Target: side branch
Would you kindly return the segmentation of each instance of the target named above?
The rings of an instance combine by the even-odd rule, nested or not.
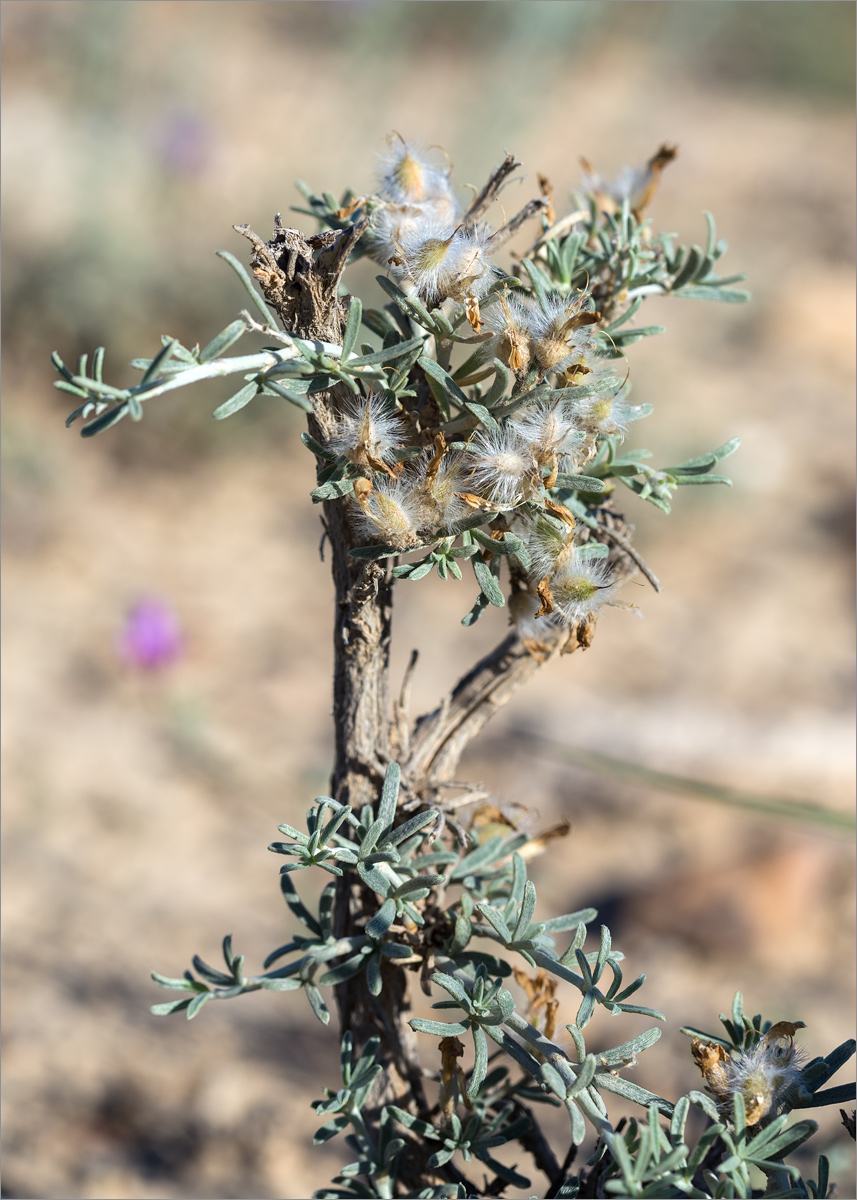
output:
[[[545,197],[531,199],[527,204],[493,235],[491,242],[495,249],[513,237],[522,226],[530,219],[538,214],[547,212],[550,203]]]
[[[504,187],[512,174],[522,164],[511,154],[507,154],[503,163],[494,170],[483,188],[477,195],[464,215],[462,223],[467,226],[471,226],[485,213]]]
[[[459,680],[452,691],[434,711],[418,719],[412,736],[409,756],[403,765],[403,773],[415,785],[420,779],[445,780],[452,778],[464,749],[488,721],[543,664],[559,654],[562,642],[557,643],[544,659],[537,658],[528,651],[516,634],[512,633]]]

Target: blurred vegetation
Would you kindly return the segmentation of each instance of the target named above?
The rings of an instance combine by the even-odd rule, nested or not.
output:
[[[816,102],[852,102],[854,87],[855,6],[832,0],[700,0],[690,5],[661,0],[545,0],[448,3],[436,0],[415,4],[394,0],[352,0],[337,6],[336,20],[330,20],[330,5],[302,1],[291,5],[267,5],[266,19],[279,33],[294,30],[296,23],[304,37],[378,57],[407,57],[442,29],[451,54],[468,56],[492,48],[504,50],[515,64],[530,55],[557,55],[567,59],[569,70],[579,70],[592,46],[606,41],[640,43],[657,67],[681,81],[682,76],[758,89],[783,89]]]
[[[823,111],[854,103],[854,5],[813,0],[701,0],[693,5],[647,0],[412,3],[401,0],[222,4],[129,0],[7,0],[3,42],[5,257],[3,328],[5,362],[51,376],[43,351],[46,336],[68,359],[106,343],[117,375],[131,357],[153,350],[162,331],[190,344],[232,315],[234,284],[212,253],[221,246],[236,250],[232,221],[267,222],[275,209],[295,202],[292,164],[270,148],[303,143],[307,109],[282,100],[312,101],[295,75],[296,64],[313,61],[325,112],[340,111],[353,94],[361,101],[338,128],[326,117],[314,160],[334,152],[341,165],[323,178],[309,180],[316,187],[367,186],[371,180],[347,178],[355,146],[377,145],[399,110],[412,113],[415,89],[436,77],[439,126],[449,122],[449,90],[459,97],[458,147],[498,154],[501,143],[522,153],[521,142],[551,121],[567,149],[572,176],[588,128],[587,109],[611,83],[605,62],[621,72],[637,58],[653,78],[668,79],[680,97],[683,80],[725,91],[779,94]],[[170,429],[173,450],[209,451],[220,445],[205,405],[164,409],[151,424]],[[283,77],[295,76],[290,94],[280,78],[249,94],[237,60],[252,61],[262,47],[282,54]],[[540,110],[552,82],[564,75],[580,79],[580,111]],[[228,441],[230,454],[275,426],[261,405]],[[147,432],[134,438],[134,459],[149,462]],[[126,438],[119,435],[108,453],[121,457]],[[162,435],[155,429],[151,444],[164,454]],[[211,389],[211,409],[228,393]]]

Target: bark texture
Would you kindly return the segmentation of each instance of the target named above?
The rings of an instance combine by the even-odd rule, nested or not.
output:
[[[340,502],[324,502],[324,523],[330,548],[335,596],[333,705],[335,725],[335,755],[330,794],[355,809],[378,800],[391,750],[390,704],[388,687],[393,578],[384,564],[348,556],[354,542],[349,528],[347,506]],[[239,229],[253,244],[251,267],[274,311],[288,331],[304,339],[340,343],[348,311],[339,296],[339,281],[349,253],[365,226],[308,238],[282,225],[277,217],[273,238],[267,244],[245,227]],[[407,1023],[410,1012],[406,972],[383,965],[384,986],[378,998],[370,995],[362,975],[335,988],[342,1031],[350,1030],[358,1047],[374,1035],[381,1039],[381,1058],[386,1068],[377,1104],[392,1102],[424,1112],[426,1107],[415,1037]],[[375,910],[378,901],[349,873],[338,879],[334,918],[336,936],[351,935]],[[314,413],[309,416],[310,432],[323,443],[350,392],[341,384],[327,392],[314,395]]]
[[[353,544],[347,505],[341,501],[324,503],[324,523],[330,548],[335,595],[334,642],[334,680],[335,756],[331,787],[333,796],[356,809],[378,800],[387,764],[397,756],[402,766],[403,803],[411,810],[442,805],[442,784],[452,779],[464,748],[489,719],[538,668],[540,664],[512,634],[468,672],[434,710],[411,725],[401,701],[392,712],[388,684],[393,586],[387,563],[349,557]],[[283,226],[278,214],[272,239],[266,243],[246,226],[235,227],[252,243],[251,267],[271,307],[287,331],[304,339],[341,343],[347,311],[339,294],[339,282],[348,256],[365,224],[308,238]],[[350,1030],[358,1047],[373,1035],[380,1037],[383,1073],[374,1109],[392,1102],[426,1119],[429,1114],[415,1036],[410,1028],[409,972],[387,962],[382,967],[383,987],[378,998],[369,993],[362,974],[335,988],[342,1030]],[[377,908],[377,899],[349,874],[338,879],[334,918],[336,936],[347,936],[360,929]],[[323,444],[350,392],[341,384],[313,396],[314,412],[308,417],[310,432]],[[424,1187],[428,1179],[453,1180],[461,1178],[451,1165],[433,1173],[422,1161],[430,1150],[415,1142],[408,1157],[413,1185]],[[494,198],[512,166],[507,162],[470,209],[473,217]],[[428,946],[440,933],[444,914],[434,914],[423,933]]]

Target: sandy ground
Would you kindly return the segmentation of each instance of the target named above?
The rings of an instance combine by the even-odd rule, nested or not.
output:
[[[588,107],[575,80],[552,62],[538,101],[503,90],[489,44],[407,50],[418,79],[442,79],[430,113],[398,62],[390,95],[369,91],[346,134],[341,112],[365,78],[354,44],[320,49],[303,4],[275,20],[251,5],[4,5],[5,396],[3,449],[4,1195],[11,1197],[301,1197],[326,1182],[350,1152],[336,1143],[313,1150],[311,1100],[337,1081],[337,1041],[293,995],[252,995],[187,1021],[151,1019],[146,1006],[163,998],[146,973],[180,974],[196,951],[212,961],[226,931],[254,964],[290,933],[267,843],[325,787],[330,765],[330,589],[298,414],[268,407],[216,425],[207,416],[223,395],[185,396],[90,443],[63,428],[64,398],[52,390],[47,355],[55,346],[68,357],[106,337],[114,365],[150,350],[161,330],[206,339],[245,303],[211,249],[242,251],[230,223],[250,219],[264,233],[274,210],[292,203],[291,178],[305,175],[321,188],[368,187],[379,138],[391,127],[445,143],[461,180],[480,181],[506,144],[565,195],[576,181],[578,153],[610,169],[671,139],[682,149],[654,210],[659,224],[696,240],[708,206],[730,242],[729,269],[748,271],[755,301],[746,308],[657,301],[645,317],[670,329],[628,352],[638,400],[656,411],[634,434],[665,464],[741,435],[731,489],[685,489],[669,519],[627,495],[638,546],[666,585],[662,595],[632,588],[645,620],[607,612],[590,651],[548,666],[470,750],[461,772],[491,788],[499,802],[531,805],[537,826],[569,815],[574,830],[537,865],[541,912],[597,905],[634,970],[650,976],[640,1000],[668,1013],[664,1040],[640,1062],[639,1081],[668,1095],[699,1085],[680,1024],[713,1028],[739,987],[750,1011],[806,1022],[806,1050],[819,1055],[851,1035],[853,1003],[853,851],[836,835],[619,782],[541,758],[508,733],[527,729],[679,774],[849,809],[853,796],[853,113],[831,102],[684,75],[680,85],[629,42],[591,41],[591,78],[615,81]],[[501,612],[463,630],[473,587],[434,580],[399,587],[394,680],[418,646],[413,709],[429,708],[466,663],[506,633]],[[118,662],[114,639],[129,604],[141,593],[166,597],[186,629],[187,652],[168,672],[140,677]],[[166,169],[158,130],[177,128],[175,110],[196,112],[206,131],[200,164]],[[849,1179],[853,1161],[834,1112],[819,1115],[835,1178]],[[299,107],[324,66],[334,83],[319,102],[324,146]],[[593,1023],[591,1037],[617,1040],[617,1024]],[[116,89],[117,54],[127,66],[127,91]],[[369,300],[374,286],[364,272],[353,285]],[[476,80],[461,80],[469,52]]]

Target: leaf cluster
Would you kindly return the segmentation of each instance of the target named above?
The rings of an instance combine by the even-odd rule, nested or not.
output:
[[[319,797],[307,813],[305,832],[284,823],[270,850],[291,860],[281,868],[281,888],[289,911],[303,929],[266,957],[263,973],[248,976],[228,937],[223,942],[226,971],[213,968],[197,956],[181,980],[153,974],[156,983],[186,994],[151,1010],[159,1014],[183,1011],[192,1019],[208,999],[230,999],[253,990],[304,991],[313,1013],[324,1024],[330,1020],[322,989],[362,977],[370,994],[379,995],[389,971],[415,969],[440,1010],[454,1010],[451,1020],[411,1018],[412,1029],[436,1041],[442,1061],[450,1046],[472,1045],[471,1069],[447,1071],[436,1105],[422,1114],[387,1104],[368,1121],[365,1114],[383,1063],[376,1040],[355,1053],[350,1033],[342,1041],[342,1086],[314,1104],[318,1115],[327,1118],[314,1139],[320,1143],[348,1130],[348,1145],[358,1155],[319,1196],[395,1196],[402,1155],[425,1154],[427,1173],[453,1169],[453,1185],[423,1189],[422,1197],[455,1195],[456,1177],[474,1158],[493,1174],[486,1193],[531,1186],[527,1176],[494,1158],[492,1149],[512,1141],[531,1151],[538,1124],[530,1106],[541,1102],[566,1108],[572,1158],[589,1133],[596,1139],[594,1151],[578,1175],[568,1176],[556,1195],[577,1195],[597,1177],[605,1195],[640,1196],[750,1197],[753,1167],[779,1182],[770,1196],[826,1195],[824,1159],[819,1166],[819,1184],[803,1183],[797,1169],[782,1162],[816,1130],[811,1120],[789,1125],[787,1112],[754,1128],[747,1126],[740,1092],[728,1117],[708,1094],[693,1091],[674,1105],[628,1078],[639,1058],[661,1038],[657,1025],[596,1052],[587,1049],[584,1031],[598,1009],[620,1019],[634,1014],[661,1022],[664,1014],[632,1002],[646,976],[625,983],[621,955],[603,924],[594,950],[584,948],[595,909],[537,920],[537,894],[521,852],[530,838],[518,830],[481,837],[448,825],[438,809],[402,812],[399,767],[391,762],[377,803],[355,812],[329,797]],[[515,962],[570,986],[580,995],[574,1019],[564,1024],[573,1049],[567,1050],[507,985]],[[361,930],[337,939],[331,921],[336,880],[325,885],[314,909],[303,902],[294,885],[294,873],[314,866],[336,878],[349,873],[377,898]],[[819,1090],[855,1050],[852,1042],[806,1065],[788,1109],[847,1102],[854,1090],[843,1087]],[[746,1017],[739,993],[718,1042],[731,1050],[752,1048],[773,1026],[759,1015]],[[604,1097],[617,1094],[645,1109],[646,1119],[613,1129]],[[692,1147],[684,1130],[691,1105],[711,1122]],[[556,1161],[548,1177],[559,1186]]]
[[[359,298],[350,296],[341,346],[304,340],[281,328],[247,271],[229,252],[218,251],[247,292],[254,315],[246,311],[203,346],[186,347],[165,334],[158,354],[131,362],[143,374],[138,384],[121,388],[104,382],[102,347],[71,369],[55,354],[57,386],[80,401],[67,422],[82,420],[83,437],[99,434],[128,416],[139,422],[147,400],[210,378],[243,375],[242,386],[212,414],[218,420],[230,417],[260,396],[275,397],[311,414],[317,397],[338,383],[357,400],[376,394],[393,410],[409,415],[414,440],[390,453],[388,460],[397,471],[422,455],[440,432],[452,450],[467,453],[474,435],[505,436],[519,415],[548,404],[561,409],[594,399],[620,405],[625,423],[649,415],[650,405],[628,406],[629,379],[607,370],[562,379],[534,363],[522,372],[485,353],[486,338],[464,304],[427,305],[413,289],[382,274],[377,281],[389,303],[365,310]],[[506,273],[495,267],[493,281],[480,301],[483,317],[513,294],[548,313],[560,298],[578,296],[595,324],[596,339],[603,361],[622,358],[629,345],[664,328],[636,323],[645,298],[659,293],[698,299],[743,300],[748,296],[732,286],[740,277],[717,276],[715,268],[726,249],[708,213],[705,246],[680,246],[672,234],[654,235],[650,221],[624,203],[616,213],[605,212],[594,195],[581,200],[581,211],[551,226],[546,215],[532,251]],[[423,542],[406,548],[382,542],[352,547],[353,556],[392,560],[392,576],[417,582],[434,572],[442,579],[462,579],[462,559],[470,562],[478,593],[462,623],[472,625],[488,608],[505,606],[504,563],[513,588],[526,587],[535,595],[521,529],[559,505],[589,528],[591,542],[601,542],[612,567],[622,554],[603,534],[603,511],[618,484],[668,513],[673,494],[680,486],[731,482],[712,468],[738,446],[737,440],[673,466],[652,468],[648,450],[621,450],[622,429],[596,431],[585,467],[556,463],[541,467],[541,485],[531,483],[511,506],[476,498],[473,517],[423,531]],[[322,228],[347,230],[371,218],[350,254],[353,261],[372,249],[371,217],[380,201],[347,190],[340,199],[300,184],[305,203],[294,210],[314,217]],[[317,478],[311,500],[354,504],[354,484],[368,472],[304,432],[301,438],[316,458]],[[261,334],[274,343],[247,355],[229,353],[246,333]],[[652,583],[658,584],[639,556],[631,554]],[[363,330],[375,341],[362,341]]]
[[[853,1089],[824,1086],[854,1051],[853,1041],[804,1066],[779,1113],[750,1125],[738,1090],[729,1111],[704,1092],[693,1090],[674,1104],[637,1084],[628,1074],[661,1035],[657,1025],[597,1050],[586,1047],[586,1030],[596,1013],[663,1021],[663,1014],[633,1001],[646,975],[627,981],[606,925],[589,941],[594,908],[540,920],[521,830],[483,835],[400,793],[400,767],[390,762],[376,802],[357,811],[330,797],[318,797],[306,813],[306,830],[284,823],[269,849],[287,860],[280,872],[281,891],[296,928],[252,976],[226,936],[222,942],[223,968],[196,957],[180,978],[152,974],[157,985],[179,994],[151,1011],[194,1018],[206,1003],[258,991],[303,991],[317,1020],[331,1020],[323,990],[348,982],[376,997],[397,971],[417,971],[423,988],[450,1020],[412,1018],[429,1056],[441,1056],[436,1101],[377,1105],[373,1101],[387,1059],[376,1038],[357,1048],[347,1032],[341,1046],[342,1086],[316,1102],[318,1144],[341,1134],[356,1156],[319,1197],[468,1197],[530,1186],[530,1179],[492,1154],[503,1143],[518,1146],[549,1179],[549,1196],[751,1197],[760,1170],[769,1196],[828,1196],[828,1165],[822,1155],[813,1181],[784,1160],[816,1130],[809,1119],[789,1124],[790,1110],[849,1101]],[[680,486],[730,482],[714,470],[738,445],[737,439],[671,466],[653,468],[649,451],[622,446],[628,424],[650,415],[650,405],[631,406],[625,351],[664,327],[637,323],[641,307],[650,295],[739,303],[749,296],[718,270],[726,247],[707,212],[704,245],[683,246],[624,201],[608,212],[595,194],[581,198],[578,211],[555,222],[545,214],[531,250],[476,295],[429,305],[405,277],[376,279],[386,302],[365,310],[359,298],[344,296],[341,345],[308,340],[281,326],[245,268],[228,251],[217,252],[238,276],[251,305],[205,345],[188,348],[166,334],[156,355],[131,362],[141,381],[122,388],[104,382],[104,348],[70,368],[54,353],[57,386],[78,402],[67,423],[82,422],[82,436],[92,437],[128,417],[139,422],[148,400],[205,380],[239,375],[242,386],[212,414],[224,420],[265,394],[313,415],[332,393],[359,406],[376,399],[407,422],[408,438],[373,462],[332,449],[316,426],[301,435],[318,468],[311,501],[356,505],[374,489],[428,474],[430,453],[461,455],[473,480],[485,446],[519,446],[523,419],[550,409],[565,413],[583,443],[579,456],[539,446],[517,492],[486,486],[460,494],[471,513],[418,529],[409,540],[352,545],[354,559],[390,560],[391,576],[415,582],[431,574],[460,581],[468,562],[478,593],[464,624],[505,603],[504,568],[512,587],[535,591],[530,535],[538,524],[560,533],[579,524],[574,548],[581,561],[630,555],[657,587],[656,579],[614,525],[613,499],[619,484],[667,513]],[[500,337],[479,330],[512,310],[532,316],[531,333],[563,314],[562,345],[580,347],[569,331],[592,329],[585,362],[506,353]],[[315,192],[300,184],[305,205],[297,208],[329,229],[345,231],[370,218],[350,257],[372,253],[371,220],[380,198]],[[750,1050],[774,1027],[759,1015],[747,1018],[739,995],[716,1043],[731,1054]],[[561,1044],[556,1040],[556,1012],[516,995],[509,980],[516,969],[547,997],[560,982],[575,999]],[[560,1165],[547,1143],[532,1107],[541,1103],[566,1109],[570,1149]],[[349,885],[369,897],[361,923],[340,937],[332,920],[337,890]],[[330,878],[313,905],[300,897],[294,875],[313,866]],[[645,1115],[613,1127],[605,1096],[631,1100]],[[272,343],[247,354],[230,353],[248,333]],[[425,1188],[405,1192],[414,1160],[424,1165]],[[709,1123],[694,1142],[686,1127],[693,1108]],[[463,1173],[477,1163],[489,1172],[480,1188]],[[578,1171],[571,1168],[587,1137],[595,1147]],[[473,1061],[466,1071],[454,1062],[468,1047]]]

